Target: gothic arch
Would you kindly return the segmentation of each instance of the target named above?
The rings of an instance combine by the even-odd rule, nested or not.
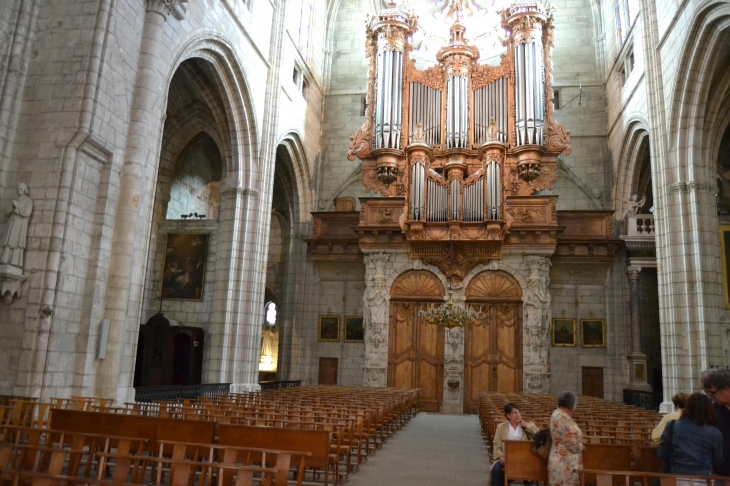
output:
[[[519,284],[511,275],[506,272],[497,270],[495,271],[486,270],[478,274],[470,280],[465,293],[467,301],[486,302],[494,301],[497,302],[522,302],[522,292]]]
[[[230,158],[225,179],[225,186],[232,187],[254,188],[260,185],[260,173],[258,161],[259,143],[257,136],[256,118],[250,94],[249,83],[246,74],[241,67],[243,63],[239,59],[233,46],[221,36],[205,31],[194,33],[179,50],[167,76],[168,86],[173,75],[182,63],[191,58],[200,58],[210,63],[218,91],[222,98],[224,112],[217,114],[216,118],[225,120],[226,132],[220,136],[229,140]]]
[[[714,178],[715,161],[707,151],[713,145],[712,134],[718,131],[718,123],[727,114],[718,111],[723,105],[727,109],[726,100],[730,93],[730,72],[726,64],[730,39],[730,6],[727,2],[713,0],[705,2],[697,11],[692,20],[692,26],[682,50],[681,60],[677,70],[680,74],[674,88],[667,118],[669,128],[668,133],[676,133],[674,140],[669,140],[670,147],[674,146],[677,150],[677,161],[682,160],[682,164],[677,163],[677,179],[713,186]]]
[[[391,299],[400,300],[412,300],[416,301],[421,300],[442,300],[445,292],[442,284],[439,278],[431,272],[424,270],[410,270],[398,276],[392,286],[390,291]]]
[[[626,200],[639,189],[642,165],[649,149],[649,134],[645,120],[637,117],[632,117],[627,124],[622,148],[617,167],[617,180],[614,190],[614,205],[615,215],[617,219],[621,218],[625,210]]]

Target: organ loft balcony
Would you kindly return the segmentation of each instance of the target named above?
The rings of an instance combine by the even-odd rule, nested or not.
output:
[[[628,214],[626,217],[625,228],[622,232],[620,239],[624,241],[627,249],[634,254],[640,253],[655,254],[655,227],[653,214]]]

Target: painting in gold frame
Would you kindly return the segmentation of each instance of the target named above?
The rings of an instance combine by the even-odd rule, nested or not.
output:
[[[364,342],[364,335],[363,316],[345,316],[344,335],[344,342]]]
[[[319,315],[319,324],[318,341],[323,342],[340,342],[340,317],[331,315]]]
[[[576,346],[576,323],[575,319],[565,318],[553,318],[552,341],[552,345],[558,347],[571,347]]]
[[[598,348],[606,346],[605,333],[605,321],[601,319],[585,319],[581,321],[581,346],[585,348]]]
[[[721,255],[723,282],[723,296],[725,309],[730,309],[730,225],[720,225],[719,228],[720,243],[721,249]]]
[[[203,292],[208,242],[208,234],[178,233],[168,233],[166,238],[161,287],[161,298],[167,300],[184,300],[201,301],[203,297]]]

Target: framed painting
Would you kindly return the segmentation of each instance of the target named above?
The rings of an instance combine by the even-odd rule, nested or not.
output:
[[[203,297],[203,291],[209,234],[199,234],[187,233],[183,234],[169,233],[166,239],[161,288],[161,298],[168,300],[182,300],[201,301]]]
[[[605,321],[601,319],[586,319],[581,321],[581,346],[586,348],[593,347],[606,347],[605,334]]]
[[[730,225],[720,225],[719,227],[721,251],[721,263],[723,279],[723,296],[725,309],[730,309]]]
[[[340,317],[331,315],[319,315],[319,325],[318,340],[321,342],[340,342]]]
[[[344,342],[364,342],[364,335],[363,316],[346,316],[345,319],[345,331]]]
[[[552,341],[553,346],[560,347],[569,347],[576,346],[576,323],[575,319],[563,318],[553,318]]]

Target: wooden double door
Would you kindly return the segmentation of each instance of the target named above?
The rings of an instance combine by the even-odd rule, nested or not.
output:
[[[464,384],[464,413],[477,413],[479,405],[479,392],[490,391],[505,393],[522,392],[522,294],[520,286],[512,276],[503,271],[485,271],[474,277],[466,288],[467,304],[476,307],[481,307],[486,316],[481,323],[465,330]]]
[[[388,386],[400,388],[420,388],[420,410],[436,412],[440,410],[443,396],[444,362],[444,329],[430,324],[418,316],[420,309],[429,304],[423,302],[391,301],[389,341]]]
[[[467,302],[472,306],[481,307],[486,316],[479,325],[467,328],[464,335],[464,412],[477,413],[480,391],[518,392],[522,390],[522,320],[521,289],[515,280],[505,272],[487,271],[473,278],[466,291]],[[391,295],[388,359],[388,386],[403,388],[420,388],[420,408],[425,411],[439,411],[442,405],[444,386],[444,329],[430,324],[418,315],[420,310],[429,305],[443,303],[443,287],[435,276],[425,271],[412,271],[402,275],[393,285]]]

